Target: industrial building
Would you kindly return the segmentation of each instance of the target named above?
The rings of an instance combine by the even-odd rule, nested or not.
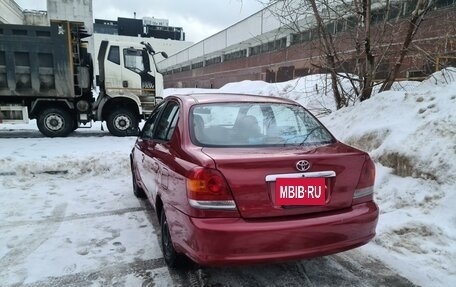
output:
[[[284,19],[278,19],[276,11],[280,2],[270,6],[210,37],[199,42],[159,63],[159,67],[165,75],[165,87],[189,87],[218,88],[227,83],[244,80],[263,80],[269,82],[280,82],[309,74],[325,72],[321,67],[322,54],[314,16],[298,20],[299,29],[291,29],[284,24]],[[436,0],[433,8],[428,14],[410,48],[408,55],[404,61],[400,77],[410,79],[423,77],[446,65],[456,65],[456,4],[456,0]],[[385,34],[390,35],[389,42],[380,43],[380,47],[388,48],[385,60],[377,70],[376,79],[382,79],[393,66],[402,43],[407,26],[407,17],[416,5],[417,0],[397,0],[392,2],[387,15],[384,6],[385,1],[373,1],[372,22],[374,31],[378,31],[379,24],[386,16],[393,24],[386,27]],[[351,23],[352,16],[348,13],[342,18],[327,22],[326,28],[333,36],[337,48],[344,53],[343,68],[347,71],[354,70],[355,61],[352,38],[353,27]]]
[[[117,35],[134,37],[138,37],[164,39],[176,40],[181,41],[185,41],[185,34],[182,27],[175,27],[169,26],[169,21],[166,19],[158,19],[151,17],[144,17],[143,19],[127,18],[118,17],[117,21],[101,19],[95,19],[94,27],[95,33]]]
[[[14,0],[0,0],[0,23],[28,25],[48,26],[51,20],[66,20],[71,21],[84,22],[86,29],[94,37],[88,38],[89,48],[92,52],[94,61],[97,57],[100,43],[104,40],[120,42],[128,42],[138,44],[142,41],[149,42],[156,51],[165,51],[169,56],[192,45],[194,43],[185,41],[185,34],[182,27],[170,27],[168,19],[159,19],[151,17],[145,17],[142,19],[118,18],[117,21],[97,19],[94,21],[92,4],[93,0],[73,0],[69,1],[51,0],[47,0],[47,11],[41,11],[22,9]],[[95,74],[98,75],[98,65],[95,65]]]

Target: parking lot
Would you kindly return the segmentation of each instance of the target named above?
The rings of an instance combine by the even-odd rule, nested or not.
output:
[[[193,266],[187,270],[177,271],[168,270],[159,247],[159,229],[154,212],[148,203],[134,198],[131,188],[128,155],[135,139],[110,137],[108,133],[93,129],[74,133],[71,137],[59,139],[43,138],[36,130],[24,128],[13,132],[0,132],[0,265],[0,286],[340,286],[345,285],[368,286],[414,286],[411,282],[405,279],[376,259],[364,253],[363,248],[331,256],[303,261],[278,264],[216,268]]]

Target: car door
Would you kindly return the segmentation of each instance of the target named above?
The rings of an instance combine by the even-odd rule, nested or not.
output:
[[[179,112],[179,104],[174,101],[168,101],[164,106],[163,110],[158,116],[158,118],[155,122],[152,139],[148,139],[143,150],[145,156],[144,167],[145,169],[144,174],[147,178],[146,183],[150,198],[155,199],[157,193],[159,189],[164,190],[168,189],[170,170],[168,165],[170,161],[175,160],[169,150],[170,146],[169,143],[177,124]]]
[[[148,194],[149,198],[152,198],[151,195],[156,193],[157,188],[155,184],[154,179],[158,171],[158,167],[154,165],[154,162],[149,157],[149,152],[148,150],[152,147],[154,131],[157,125],[157,121],[159,116],[166,104],[165,101],[158,106],[154,110],[151,115],[146,122],[142,130],[141,134],[136,143],[135,148],[134,157],[137,164],[136,168],[138,172],[137,177],[142,183],[146,193]]]

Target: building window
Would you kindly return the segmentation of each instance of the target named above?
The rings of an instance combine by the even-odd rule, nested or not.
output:
[[[224,61],[229,61],[238,59],[243,58],[245,58],[247,55],[247,51],[248,50],[245,49],[241,50],[225,54],[224,57]]]
[[[191,66],[191,68],[194,69],[202,68],[204,66],[204,62],[203,61],[199,61],[201,62],[193,63]]]
[[[213,58],[212,58],[205,61],[206,62],[206,66],[212,65],[214,64],[221,63],[221,56]]]
[[[286,48],[286,37],[280,39],[261,44],[250,48],[250,53],[249,53],[251,56],[269,52],[281,49]]]
[[[435,7],[437,8],[441,8],[445,7],[450,6],[452,5],[454,0],[436,0],[435,3]]]

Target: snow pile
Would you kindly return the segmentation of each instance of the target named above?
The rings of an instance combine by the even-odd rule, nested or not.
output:
[[[456,68],[454,67],[451,67],[444,69],[435,73],[432,75],[427,79],[422,82],[422,86],[427,86],[444,85],[456,82]]]
[[[375,241],[360,249],[364,252],[377,257],[417,284],[427,286],[447,286],[456,284],[456,212],[453,206],[456,201],[456,69],[450,68],[435,73],[424,82],[410,81],[394,82],[391,91],[375,94],[371,99],[340,110],[322,118],[323,123],[330,129],[339,140],[369,152],[376,162],[377,171],[376,188],[376,200],[380,207],[381,213]],[[333,95],[325,75],[312,75],[287,82],[270,84],[260,81],[245,81],[228,84],[218,90],[190,89],[177,89],[165,91],[169,94],[199,92],[208,93],[221,92],[254,94],[283,97],[294,100],[307,107],[315,114],[327,109],[335,110]]]
[[[326,74],[315,74],[280,83],[266,83],[262,81],[244,81],[237,83],[231,83],[226,85],[219,89],[221,92],[240,93],[254,94],[287,98],[298,102],[316,114],[321,114],[327,112],[334,111],[336,108],[333,94],[331,88],[330,77]],[[350,84],[347,80],[342,80],[342,87],[348,91],[351,89]]]
[[[378,94],[372,98],[355,106],[340,110],[322,119],[324,123],[335,135],[341,141],[368,151],[377,163],[376,198],[381,210],[376,240],[364,249],[377,256],[386,252],[393,255],[382,259],[399,270],[410,279],[419,284],[438,286],[448,286],[450,281],[456,283],[456,213],[453,205],[456,201],[456,78],[453,70],[449,69],[437,73],[410,91],[391,91]]]
[[[310,110],[315,114],[324,114],[336,110],[334,98],[331,88],[331,82],[329,74],[315,74],[280,83],[267,83],[263,81],[252,81],[248,80],[227,84],[219,89],[199,89],[195,88],[175,89],[166,89],[164,94],[167,96],[175,94],[208,93],[237,93],[269,96],[282,97],[296,101]],[[352,89],[351,85],[347,79],[341,79],[341,88],[348,93],[352,93]]]
[[[411,91],[415,89],[421,85],[423,83],[419,81],[396,81],[398,82],[394,82],[390,90],[393,91]],[[379,93],[379,90],[381,86],[380,84],[375,86],[374,85],[373,92],[374,95]]]
[[[128,174],[130,166],[129,159],[129,152],[134,144],[135,138],[131,137],[122,138],[112,137],[106,132],[97,132],[97,137],[85,137],[83,133],[76,132],[66,138],[11,138],[1,139],[1,143],[2,157],[0,157],[0,174],[15,174],[19,176],[27,176],[39,174],[66,174],[71,177],[84,175],[109,177],[121,174],[123,175]]]

